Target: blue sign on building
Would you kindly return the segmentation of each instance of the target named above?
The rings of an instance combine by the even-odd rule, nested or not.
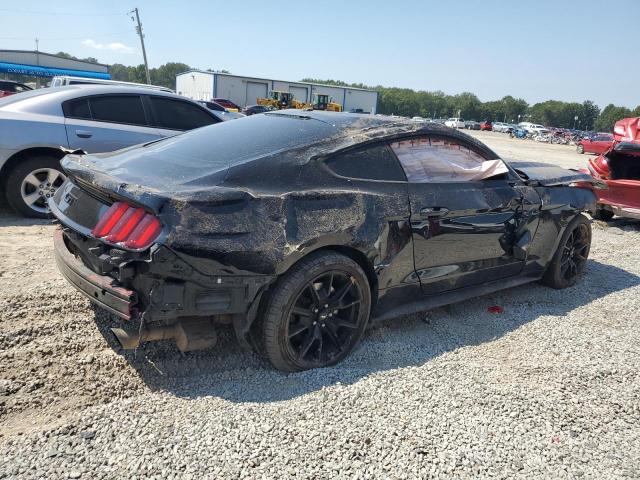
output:
[[[0,73],[9,73],[16,74],[39,77],[68,76],[72,76],[107,80],[111,79],[110,74],[106,73],[79,70],[55,68],[46,67],[11,63],[4,62],[0,62]]]

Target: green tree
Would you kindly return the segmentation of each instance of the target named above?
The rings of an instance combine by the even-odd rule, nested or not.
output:
[[[64,58],[72,60],[77,60],[92,63],[99,63],[97,59],[93,57],[79,58],[71,55],[65,52],[58,52],[54,55]]]
[[[175,90],[176,86],[176,74],[187,71],[190,67],[183,63],[173,62],[169,62],[157,68],[152,68],[150,71],[151,82],[155,85],[165,86],[166,87]]]
[[[596,130],[611,132],[616,122],[621,119],[632,116],[632,111],[625,107],[619,107],[609,103],[602,111],[596,122]]]

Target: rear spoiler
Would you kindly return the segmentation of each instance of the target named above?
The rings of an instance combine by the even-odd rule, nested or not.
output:
[[[129,185],[96,169],[92,168],[91,162],[87,161],[86,152],[80,150],[68,153],[60,162],[66,176],[88,193],[109,203],[122,201],[151,211],[157,215],[167,199],[163,196],[144,189],[136,185]]]

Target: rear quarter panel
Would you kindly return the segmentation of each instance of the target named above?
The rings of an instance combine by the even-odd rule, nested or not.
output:
[[[539,225],[528,255],[528,268],[543,271],[555,253],[562,235],[567,225],[579,214],[584,211],[591,211],[595,208],[596,196],[590,188],[584,188],[564,186],[540,187],[536,188],[542,200]]]
[[[390,287],[399,283],[414,271],[408,201],[405,184],[359,181],[334,177],[313,165],[288,165],[281,170],[277,159],[271,159],[260,165],[255,162],[250,166],[255,184],[244,175],[238,175],[237,184],[232,171],[223,184],[230,189],[218,188],[202,195],[201,200],[176,197],[165,206],[161,214],[167,224],[174,225],[166,240],[166,246],[193,256],[202,255],[211,258],[233,270],[263,274],[282,274],[300,259],[312,252],[325,247],[350,247],[365,256],[378,275],[380,288]],[[267,175],[274,180],[267,190],[258,177]]]
[[[68,142],[64,125],[64,119],[57,116],[6,112],[0,112],[0,149],[14,150],[19,151],[27,148],[49,146],[53,147],[68,146]]]

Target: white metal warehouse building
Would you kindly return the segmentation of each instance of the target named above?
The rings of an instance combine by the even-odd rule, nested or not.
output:
[[[315,93],[329,95],[335,103],[341,104],[345,112],[356,110],[368,113],[376,113],[378,95],[375,91],[349,87],[341,87],[311,83],[293,82],[195,70],[191,70],[176,75],[176,93],[197,100],[209,100],[213,98],[226,98],[242,107],[256,104],[256,98],[266,98],[269,91],[281,91],[293,93],[295,99],[302,102],[311,102]]]

